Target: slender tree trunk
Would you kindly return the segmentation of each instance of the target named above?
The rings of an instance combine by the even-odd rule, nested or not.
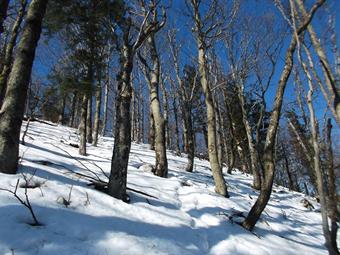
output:
[[[0,0],[0,36],[4,31],[3,23],[7,16],[7,12],[9,4],[9,0]]]
[[[186,141],[185,142],[185,151],[188,155],[188,162],[186,167],[186,171],[188,172],[192,172],[193,170],[194,163],[195,149],[195,141],[193,129],[191,112],[191,108],[188,101],[183,100],[182,115],[183,116],[184,128],[183,132],[185,133],[184,137]]]
[[[11,36],[10,40],[6,46],[4,61],[1,72],[0,77],[0,108],[1,108],[6,91],[7,83],[8,79],[11,69],[12,65],[13,55],[14,48],[16,44],[19,33],[19,30],[25,14],[26,4],[27,6],[27,2],[28,1],[24,0],[19,11],[19,12],[12,29]],[[7,1],[0,0],[1,1],[5,2]],[[1,29],[1,23],[0,25],[0,31]],[[1,16],[0,19],[1,21]]]
[[[178,110],[177,106],[175,96],[173,99],[173,109],[174,113],[175,127],[175,150],[177,155],[180,155],[180,151],[179,138],[179,130],[178,121],[177,108]]]
[[[281,111],[282,104],[284,91],[293,66],[293,57],[296,47],[296,38],[293,36],[292,40],[286,54],[284,67],[279,83],[277,90],[272,112],[267,134],[263,157],[264,163],[264,173],[263,182],[261,188],[260,195],[251,209],[247,217],[243,223],[243,227],[251,231],[260,217],[262,212],[266,206],[269,200],[271,194],[272,188],[275,169],[274,155],[276,134]]]
[[[86,121],[87,129],[86,139],[88,143],[92,143],[93,141],[93,139],[92,134],[93,136],[92,127],[92,88],[87,102],[88,103],[87,108],[87,117]]]
[[[116,198],[126,201],[128,198],[126,193],[127,171],[131,142],[131,131],[130,108],[132,88],[131,87],[131,74],[133,67],[133,54],[130,47],[124,44],[121,54],[121,70],[118,79],[118,88],[116,102],[116,119],[114,141],[114,146],[108,188],[108,194]]]
[[[29,7],[28,12],[22,34],[16,53],[16,57],[8,80],[5,98],[0,110],[0,172],[11,174],[16,174],[18,163],[20,129],[25,108],[25,103],[27,95],[27,91],[30,79],[33,63],[35,56],[35,51],[40,37],[42,20],[44,16],[48,0],[32,0]]]
[[[132,89],[132,93],[131,112],[131,133],[132,141],[136,142],[136,101],[134,89]]]
[[[292,70],[293,64],[293,56],[296,48],[297,42],[296,36],[293,36],[285,57],[285,62],[283,71],[282,71],[277,90],[270,121],[268,128],[263,158],[264,162],[264,175],[261,187],[260,195],[248,214],[244,222],[242,223],[243,227],[249,230],[253,230],[254,226],[260,217],[269,200],[271,194],[275,170],[274,154],[276,135],[282,108],[283,96],[287,82]],[[317,9],[322,6],[325,0],[319,0],[312,6],[311,12],[297,31],[297,36],[304,32],[311,21]]]
[[[331,132],[332,126],[330,117],[327,121],[326,135],[327,141],[327,145],[326,143],[327,148],[328,170],[328,203],[329,217],[331,221],[330,238],[330,245],[335,248],[333,249],[337,251],[337,235],[338,227],[337,222],[339,222],[340,218],[340,217],[337,210],[337,200],[336,195],[337,197],[336,188],[336,178],[334,170],[333,158],[333,154]]]
[[[79,125],[80,140],[79,149],[79,154],[85,156],[86,156],[86,144],[87,130],[87,126],[86,124],[87,120],[88,102],[88,93],[85,92],[82,99],[81,104],[80,122]]]
[[[95,111],[94,122],[93,139],[93,143],[92,141],[93,146],[97,146],[99,133],[100,115],[101,109],[102,97],[102,93],[101,80],[99,79],[97,88],[96,89],[96,102]]]
[[[247,112],[245,108],[244,90],[244,86],[245,85],[241,84],[238,87],[238,94],[241,106],[242,118],[243,123],[245,128],[248,142],[248,146],[250,154],[251,164],[251,168],[253,176],[253,188],[257,190],[260,190],[261,186],[261,178],[259,168],[258,155],[258,151],[257,151],[253,140],[252,131],[249,121],[248,122]]]
[[[144,71],[146,77],[149,84],[150,94],[150,108],[153,117],[155,130],[155,148],[156,158],[155,175],[162,177],[167,177],[168,171],[168,167],[166,151],[165,122],[164,118],[161,112],[160,102],[159,97],[160,75],[160,65],[155,39],[153,34],[148,39],[148,44],[150,51],[152,64],[152,68],[150,68],[150,74],[146,73],[146,65]],[[144,64],[147,65],[147,63]]]
[[[161,80],[160,82],[160,86],[162,91],[163,99],[164,120],[166,139],[166,144],[167,148],[170,148],[171,142],[171,140],[169,128],[169,121],[168,98],[168,94],[165,87],[164,80]]]
[[[150,103],[149,122],[149,129],[148,140],[150,147],[151,150],[155,150],[155,124],[152,110],[151,109],[151,105]],[[151,100],[151,94],[150,96],[150,102]]]
[[[58,121],[59,124],[64,124],[64,118],[66,103],[66,96],[65,94],[62,98],[62,100],[59,114]]]
[[[208,137],[208,152],[211,168],[215,183],[215,191],[222,196],[229,197],[229,196],[225,182],[219,162],[217,148],[217,143],[215,119],[215,110],[212,98],[212,94],[208,82],[206,67],[206,60],[205,55],[206,55],[204,43],[202,39],[198,37],[199,59],[198,57],[199,67],[199,71],[201,78],[201,84],[204,92],[205,98],[205,102],[207,110],[207,115]]]
[[[110,74],[109,67],[110,69],[109,60],[108,58],[107,63],[106,79],[105,84],[104,101],[103,118],[102,135],[105,136],[106,134],[107,127],[108,111],[108,102],[109,94],[110,78]]]
[[[71,105],[71,109],[70,116],[69,125],[70,127],[74,127],[75,118],[75,114],[76,108],[78,97],[78,92],[76,91],[74,91]]]

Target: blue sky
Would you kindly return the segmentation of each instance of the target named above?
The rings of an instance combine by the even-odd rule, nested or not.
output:
[[[197,55],[197,51],[194,39],[191,33],[191,24],[189,19],[184,15],[186,8],[183,0],[173,0],[171,9],[168,12],[168,23],[179,29],[179,39],[183,44],[183,52],[181,56],[182,65],[189,64],[194,61]],[[37,53],[37,57],[34,66],[34,74],[44,80],[51,69],[58,59],[63,54],[63,50],[58,40],[52,39],[47,46],[45,42],[45,38],[42,38]],[[241,6],[244,9],[250,14],[265,15],[271,12],[278,16],[282,17],[271,0],[243,0]],[[288,36],[285,42],[286,47],[284,47],[277,68],[272,84],[271,89],[268,91],[267,98],[269,108],[272,103],[275,95],[276,85],[279,79],[282,69],[285,50],[290,40],[290,36]],[[340,0],[331,0],[327,2],[327,12],[334,14],[336,17],[336,31],[338,32],[337,39],[338,45],[340,45],[340,23],[339,16],[335,14],[340,13]],[[324,34],[324,24],[320,25],[320,17],[326,14],[323,10],[322,12],[318,12],[313,21],[313,26],[320,34]],[[286,103],[295,100],[294,87],[290,78],[285,95]],[[319,118],[323,117],[325,107],[323,98],[320,95],[316,108]],[[217,49],[217,52],[220,52],[220,57],[223,62],[225,58],[223,49]],[[307,1],[312,3],[315,1]],[[333,59],[331,55],[329,59]],[[229,4],[231,2],[226,0]],[[330,55],[329,49],[328,54]]]

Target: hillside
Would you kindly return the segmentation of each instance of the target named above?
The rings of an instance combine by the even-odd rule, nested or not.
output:
[[[85,175],[106,180],[109,173],[112,153],[113,138],[101,137],[97,148],[89,145],[87,157],[79,156],[77,148],[71,146],[78,143],[78,137],[75,129],[32,122],[27,134],[25,146],[20,145],[20,172],[15,176],[0,174],[0,188],[9,188],[14,191],[18,179],[20,179],[17,193],[21,198],[25,198],[24,174],[30,185],[39,187],[27,189],[29,200],[41,226],[31,226],[32,219],[28,210],[9,192],[0,191],[0,254],[30,255],[35,254],[61,255],[66,254],[92,255],[137,254],[234,254],[327,254],[321,228],[321,217],[318,211],[319,206],[313,198],[307,198],[316,208],[311,210],[303,207],[301,200],[306,196],[275,185],[271,199],[253,233],[246,231],[237,224],[248,211],[256,199],[258,193],[251,189],[252,177],[235,170],[232,175],[225,174],[231,197],[227,199],[215,194],[212,176],[207,161],[195,159],[194,173],[185,173],[186,158],[168,152],[169,178],[165,179],[154,176],[149,170],[155,159],[153,151],[149,150],[147,144],[132,144],[128,171],[128,187],[139,192],[129,191],[131,202],[127,204],[89,186],[89,179]],[[64,200],[71,202],[66,206]]]

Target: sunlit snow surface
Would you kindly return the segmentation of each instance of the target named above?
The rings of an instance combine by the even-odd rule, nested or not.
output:
[[[185,172],[186,158],[177,156],[168,151],[169,179],[160,178],[145,170],[148,164],[154,164],[154,153],[144,144],[132,144],[128,173],[128,187],[153,195],[159,199],[153,198],[129,191],[131,202],[126,204],[88,186],[88,180],[72,173],[74,171],[95,177],[106,178],[101,169],[109,175],[113,144],[113,139],[106,137],[100,138],[98,147],[88,146],[88,157],[78,156],[78,150],[68,144],[78,142],[77,130],[61,126],[56,127],[36,122],[32,122],[26,138],[26,146],[20,146],[21,163],[19,173],[13,176],[0,174],[0,187],[14,189],[18,178],[23,182],[22,173],[29,178],[34,174],[31,181],[43,183],[41,188],[29,189],[28,194],[36,215],[43,226],[35,227],[28,225],[32,221],[28,210],[21,205],[10,193],[0,191],[0,254],[36,254],[61,255],[65,254],[94,255],[129,254],[133,255],[170,254],[178,255],[193,254],[276,254],[327,254],[323,244],[320,213],[305,209],[300,202],[304,195],[275,186],[271,199],[253,233],[248,232],[227,217],[241,210],[245,215],[255,201],[258,194],[250,188],[251,177],[236,171],[231,175],[225,174],[231,197],[227,199],[215,194],[213,181],[208,162],[195,159],[194,173]],[[67,200],[72,186],[71,204],[67,207],[58,202],[62,196]],[[24,189],[19,187],[18,194],[24,199]],[[308,198],[316,208],[320,207],[313,198]],[[84,165],[93,172],[88,171]]]

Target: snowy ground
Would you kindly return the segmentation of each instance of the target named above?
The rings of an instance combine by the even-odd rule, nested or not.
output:
[[[129,161],[128,187],[154,195],[157,199],[129,191],[131,202],[126,204],[88,186],[88,181],[71,172],[72,171],[105,179],[102,169],[108,174],[110,169],[110,159],[112,155],[113,139],[105,137],[100,139],[98,147],[88,146],[88,157],[78,156],[77,149],[68,144],[78,142],[76,130],[60,126],[55,127],[33,121],[30,126],[26,140],[26,146],[20,146],[21,164],[19,174],[12,176],[0,174],[0,188],[9,188],[14,191],[17,180],[24,184],[23,173],[33,183],[41,183],[41,188],[28,189],[28,195],[38,219],[44,225],[38,227],[27,224],[32,222],[29,212],[8,192],[0,191],[0,254],[45,254],[52,255],[77,254],[81,255],[146,254],[172,254],[176,255],[199,254],[326,254],[321,228],[321,220],[320,213],[304,208],[300,202],[304,195],[276,186],[270,202],[255,229],[254,234],[246,231],[228,217],[240,211],[246,214],[256,199],[258,193],[250,189],[251,177],[235,171],[232,175],[225,174],[231,198],[227,199],[215,194],[212,178],[208,162],[196,159],[194,173],[184,172],[186,159],[168,152],[169,170],[169,179],[158,178],[147,171],[147,164],[154,164],[154,152],[148,149],[148,145],[133,144]],[[72,188],[70,203],[68,207],[59,202],[65,197],[67,201]],[[18,194],[24,199],[24,188],[18,188]],[[318,205],[313,198],[308,198],[317,209]]]

